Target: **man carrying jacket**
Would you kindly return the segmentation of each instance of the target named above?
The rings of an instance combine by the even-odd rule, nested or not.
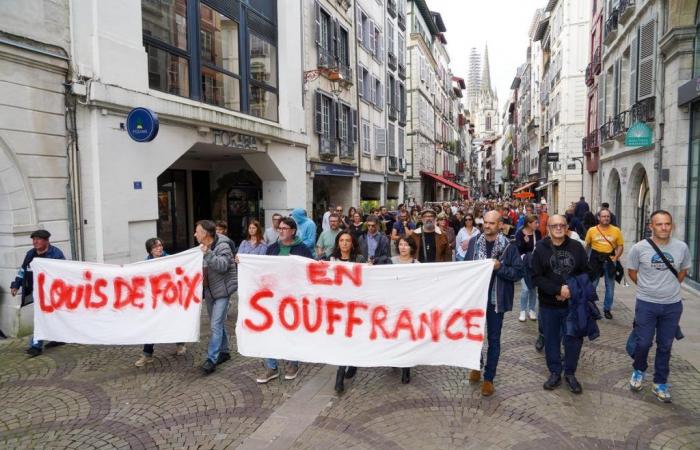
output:
[[[481,386],[481,392],[483,396],[491,396],[494,391],[493,383],[500,354],[500,343],[504,312],[512,310],[514,291],[514,283],[522,279],[524,268],[517,246],[511,245],[507,238],[500,232],[502,217],[498,211],[489,211],[484,216],[483,233],[470,239],[464,261],[493,259],[494,267],[489,285],[486,316],[486,328],[488,345],[486,363],[484,367],[484,380]],[[470,382],[479,382],[481,378],[481,371],[471,370],[469,377]]]
[[[569,311],[570,291],[566,281],[570,276],[577,276],[589,271],[586,253],[582,245],[578,242],[569,238],[567,234],[568,225],[565,217],[561,215],[552,215],[548,222],[549,236],[538,243],[533,252],[531,260],[531,271],[534,283],[538,289],[538,294],[540,305],[540,322],[543,328],[546,363],[551,375],[542,387],[550,391],[561,384],[562,362],[561,352],[562,333]],[[575,375],[583,341],[583,337],[563,335],[564,353],[564,377],[571,392],[578,394],[582,393],[582,388]]]
[[[49,239],[51,235],[47,230],[36,230],[29,236],[32,240],[33,248],[28,251],[14,281],[11,284],[11,294],[14,298],[21,289],[22,306],[33,302],[33,274],[30,267],[31,261],[35,258],[66,259],[64,255],[60,249],[50,244]],[[35,340],[30,336],[30,346],[25,352],[33,357],[40,355],[43,351],[43,341]],[[61,343],[55,342],[49,342],[46,347],[61,345]]]
[[[227,238],[216,233],[215,223],[209,220],[201,220],[196,223],[194,236],[199,244],[203,254],[204,277],[203,290],[208,314],[210,319],[211,335],[208,346],[207,357],[201,368],[207,375],[214,372],[217,364],[221,364],[230,358],[228,338],[225,326],[230,296],[237,291],[237,279],[233,254]]]
[[[291,217],[283,217],[280,222],[277,230],[279,234],[278,241],[268,247],[266,254],[273,256],[285,256],[294,255],[309,258],[314,258],[308,247],[304,244],[301,238],[297,236],[297,222]],[[255,379],[257,383],[263,384],[279,377],[278,362],[276,359],[266,358],[264,362],[266,368],[265,372]],[[297,377],[299,368],[299,361],[287,361],[287,365],[284,378],[291,381]]]

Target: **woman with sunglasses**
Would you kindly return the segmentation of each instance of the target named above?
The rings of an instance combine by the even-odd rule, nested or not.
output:
[[[456,237],[456,261],[464,261],[469,241],[474,237],[481,233],[475,224],[475,217],[473,213],[467,213],[464,219],[463,225]]]

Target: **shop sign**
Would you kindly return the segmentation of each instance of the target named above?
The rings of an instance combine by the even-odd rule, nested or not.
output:
[[[694,101],[700,99],[700,77],[698,77],[685,83],[678,88],[678,106],[682,106],[689,103]]]
[[[131,110],[127,116],[126,123],[127,134],[136,142],[150,142],[157,136],[159,128],[159,120],[156,113],[149,109],[141,107],[138,107]]]
[[[559,153],[552,152],[548,152],[550,153],[547,153],[547,162],[558,162],[559,160]]]
[[[219,145],[238,150],[258,150],[257,145],[257,138],[254,136],[222,130],[213,130],[213,145]]]
[[[636,147],[643,147],[652,145],[653,130],[643,122],[636,122],[630,126],[626,134],[625,141],[625,146]]]
[[[351,166],[344,166],[329,164],[320,164],[316,166],[314,171],[315,175],[336,176],[342,176],[351,177],[355,176],[356,168]]]

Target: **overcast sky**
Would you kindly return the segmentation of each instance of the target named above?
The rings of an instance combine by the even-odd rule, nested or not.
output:
[[[515,75],[517,67],[525,61],[529,28],[536,9],[545,7],[547,0],[427,0],[428,7],[432,10],[440,13],[447,29],[446,36],[448,44],[447,48],[451,59],[451,65],[454,75],[467,79],[470,49],[475,46],[482,54],[486,43],[488,43],[491,75],[493,86],[497,91],[501,107],[510,93],[510,86]]]

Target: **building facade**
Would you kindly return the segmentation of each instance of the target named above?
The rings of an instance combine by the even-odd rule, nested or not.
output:
[[[76,241],[73,232],[76,220],[69,205],[74,203],[76,192],[69,176],[74,173],[76,157],[75,128],[75,103],[66,93],[70,70],[69,56],[71,44],[68,9],[68,1],[44,1],[28,2],[14,0],[3,3],[3,14],[0,18],[0,96],[3,100],[0,109],[0,231],[0,332],[10,337],[28,333],[31,328],[33,315],[33,306],[21,307],[20,295],[12,297],[8,289],[31,246],[30,234],[41,227],[51,232],[51,243],[61,249],[67,258],[75,258]]]

